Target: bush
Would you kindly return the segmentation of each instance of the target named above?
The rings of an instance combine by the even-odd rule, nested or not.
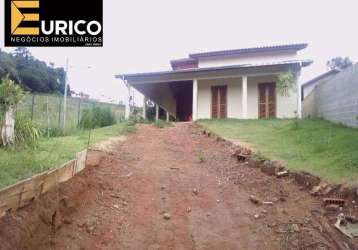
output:
[[[61,137],[66,135],[64,131],[61,127],[55,127],[57,126],[51,127],[50,128],[46,129],[45,129],[47,133],[47,129],[48,130],[48,133],[49,137]]]
[[[154,127],[155,126],[159,128],[164,128],[171,125],[172,124],[163,120],[160,119],[154,123]]]
[[[115,117],[114,116],[109,108],[93,107],[95,108],[85,110],[82,114],[81,121],[80,119],[79,127],[83,129],[93,129],[95,128],[108,126],[112,125],[116,123]]]
[[[41,129],[33,122],[32,122],[30,118],[22,114],[17,113],[15,119],[15,140],[17,144],[20,144],[35,145],[38,141],[41,135]]]

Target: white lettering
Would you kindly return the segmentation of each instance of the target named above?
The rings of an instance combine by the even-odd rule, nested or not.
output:
[[[85,31],[81,31],[79,28],[79,25],[84,24],[86,24],[86,21],[82,20],[80,20],[76,22],[74,26],[74,28],[75,32],[79,35],[85,35],[86,33]]]
[[[97,21],[90,21],[87,26],[87,32],[91,35],[95,36],[99,34],[100,33],[102,29],[101,24]],[[94,31],[93,32],[91,28],[93,25],[97,26],[97,29]]]
[[[62,34],[63,35],[67,35],[66,29],[67,31],[68,26],[67,22],[62,20],[58,20],[57,22],[56,20],[55,27],[55,33],[56,35],[60,35],[61,32]]]

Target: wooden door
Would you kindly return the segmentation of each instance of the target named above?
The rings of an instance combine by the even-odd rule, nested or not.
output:
[[[276,84],[274,83],[261,83],[263,84],[259,84],[259,118],[263,118],[267,119],[276,117]]]
[[[227,118],[227,86],[214,86],[211,88],[212,98],[212,105],[211,109],[212,113],[212,118],[216,119],[217,118]]]

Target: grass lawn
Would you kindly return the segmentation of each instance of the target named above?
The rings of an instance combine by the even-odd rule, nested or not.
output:
[[[226,138],[237,139],[243,142],[249,143],[255,149],[258,154],[268,158],[283,161],[289,169],[306,171],[321,177],[326,180],[333,182],[347,182],[351,184],[358,184],[358,129],[352,129],[321,120],[301,120],[299,121],[291,120],[232,120],[205,120],[199,121],[200,124],[212,131]]]
[[[27,148],[7,150],[0,149],[0,188],[13,184],[20,180],[30,177],[35,174],[40,173],[54,167],[57,167],[74,158],[76,153],[82,151],[87,147],[89,135],[89,131],[78,130],[70,136],[51,138],[42,138],[35,148]],[[92,144],[110,137],[117,136],[125,133],[128,131],[128,127],[127,123],[120,123],[113,126],[96,129],[92,131],[90,143]]]

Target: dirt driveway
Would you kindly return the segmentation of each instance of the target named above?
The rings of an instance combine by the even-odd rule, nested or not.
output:
[[[117,144],[113,152],[105,154],[93,152],[92,158],[100,157],[101,161],[95,164],[63,186],[37,201],[32,205],[5,219],[0,223],[0,249],[185,249],[348,249],[344,239],[337,233],[326,228],[325,220],[321,219],[321,207],[318,201],[287,179],[278,179],[265,175],[255,168],[249,168],[245,163],[239,164],[232,156],[225,143],[203,136],[194,124],[177,124],[169,128],[159,129],[151,125],[143,125],[125,141]],[[264,201],[272,201],[274,205],[257,205],[249,201],[250,194]],[[54,206],[58,206],[53,213]]]

